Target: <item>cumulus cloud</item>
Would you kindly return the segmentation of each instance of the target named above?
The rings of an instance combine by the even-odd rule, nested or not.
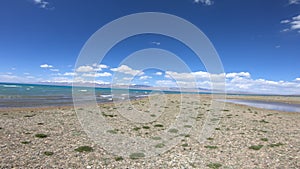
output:
[[[191,88],[194,86],[201,88],[212,89],[213,86],[215,90],[216,89],[222,89],[221,86],[226,86],[226,90],[229,92],[257,93],[260,94],[300,94],[300,78],[297,78],[293,81],[275,81],[263,79],[252,79],[250,72],[234,72],[223,74],[211,74],[207,72],[199,71],[198,72],[182,73],[167,71],[165,76],[166,80],[160,80],[156,81],[156,86],[171,87],[178,87]],[[212,85],[212,79],[214,83]]]
[[[150,76],[142,76],[138,79],[143,80],[145,80],[153,78]]]
[[[157,72],[154,74],[160,76],[164,73],[161,72]]]
[[[293,17],[290,19],[283,20],[282,19],[281,24],[285,24],[289,26],[289,27],[282,30],[282,32],[292,31],[295,30],[299,32],[300,34],[300,15],[298,15]]]
[[[96,63],[92,64],[90,67],[90,65],[86,65],[80,66],[76,69],[76,72],[86,73],[89,72],[98,72],[103,70],[101,69],[105,69],[109,68],[109,66],[102,64],[97,64]]]
[[[76,72],[84,73],[87,72],[93,72],[94,70],[95,69],[91,66],[79,66],[76,70]]]
[[[289,0],[289,4],[291,5],[296,4],[300,4],[300,0]]]
[[[250,76],[251,76],[249,72],[241,72],[237,73],[230,73],[226,74],[226,78],[232,78],[241,77],[250,78]]]
[[[78,74],[74,72],[66,72],[62,75],[67,76],[76,76]]]
[[[40,8],[47,9],[54,9],[54,7],[50,5],[51,4],[47,1],[43,0],[33,0],[33,3],[40,7]]]
[[[116,68],[112,68],[111,71],[122,73],[134,76],[138,75],[142,75],[145,73],[139,70],[135,70],[126,65],[121,65],[121,66]]]
[[[166,71],[165,73],[165,77],[170,79],[170,78],[174,79],[178,81],[193,81],[197,79],[205,79],[210,78],[210,74],[207,72],[200,71],[188,73],[181,73],[170,71]]]
[[[158,46],[162,43],[155,41],[154,41],[150,43]]]
[[[209,6],[214,4],[214,1],[210,0],[194,0],[194,3],[200,4],[199,3]]]
[[[41,68],[53,68],[53,66],[51,65],[45,64],[40,65]]]
[[[95,63],[92,65],[94,69],[94,71],[102,71],[102,69],[106,69],[110,67],[109,66],[102,64],[97,64]]]
[[[108,72],[103,72],[105,73],[85,73],[81,75],[84,77],[107,77],[112,76],[112,74]]]

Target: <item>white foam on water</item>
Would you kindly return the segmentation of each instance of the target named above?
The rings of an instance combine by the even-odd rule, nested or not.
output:
[[[3,87],[10,88],[20,88],[22,86],[14,85],[3,85]]]

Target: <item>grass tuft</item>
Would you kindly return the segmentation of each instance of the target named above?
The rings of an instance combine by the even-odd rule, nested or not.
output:
[[[52,156],[54,153],[49,151],[45,151],[44,154],[44,155],[48,156]]]
[[[24,144],[28,144],[32,142],[28,141],[23,141],[20,143]]]
[[[262,138],[259,140],[264,141],[268,141],[268,138]]]
[[[155,148],[163,148],[165,145],[166,144],[160,143],[156,145],[155,144]]]
[[[213,149],[217,149],[219,147],[215,146],[212,146],[208,145],[203,147],[206,147],[204,148]]]
[[[154,127],[165,127],[161,124],[155,124]]]
[[[213,169],[217,169],[221,167],[222,165],[219,163],[211,163],[206,166]]]
[[[93,148],[89,146],[83,146],[76,148],[75,151],[80,152],[92,152],[93,150]]]
[[[143,153],[132,153],[132,155],[131,153],[129,157],[132,159],[137,159],[145,157],[145,154]]]
[[[117,156],[119,157],[115,157],[115,161],[122,161],[123,159],[123,157],[121,156]]]
[[[35,137],[40,138],[44,138],[48,137],[48,135],[40,133],[39,134],[35,134]]]
[[[280,143],[275,143],[268,145],[271,147],[276,147],[284,145],[283,143],[279,142]]]
[[[264,145],[253,145],[249,147],[249,149],[256,150],[260,150],[263,146]]]
[[[177,133],[178,131],[179,130],[172,128],[174,129],[169,129],[168,132],[173,133]]]

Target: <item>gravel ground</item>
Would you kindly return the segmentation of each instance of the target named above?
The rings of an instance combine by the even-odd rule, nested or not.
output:
[[[151,138],[167,129],[180,113],[189,113],[195,110],[198,114],[194,117],[195,121],[190,132],[183,136],[175,146],[167,151],[156,156],[135,159],[131,156],[124,156],[114,155],[88,137],[81,126],[74,109],[69,107],[53,108],[43,108],[0,110],[0,168],[129,168],[229,168],[279,168],[300,168],[300,113],[292,113],[261,109],[228,103],[220,111],[223,115],[215,117],[211,121],[220,121],[217,126],[212,125],[213,134],[203,142],[198,142],[197,137],[207,119],[212,112],[211,106],[212,101],[210,95],[183,95],[165,95],[164,101],[156,98],[150,100],[146,98],[132,101],[130,106],[134,109],[150,114],[150,122],[144,123],[134,123],[118,113],[127,109],[130,114],[130,109],[126,107],[129,103],[125,101],[117,104],[108,103],[99,105],[101,110],[98,116],[105,119],[115,130],[111,134],[133,137]],[[230,98],[266,100],[293,103],[300,103],[300,97],[266,96],[229,96]],[[79,150],[83,146],[88,146]]]

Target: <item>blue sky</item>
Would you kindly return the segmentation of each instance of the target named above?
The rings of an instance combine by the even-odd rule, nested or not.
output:
[[[226,83],[228,91],[251,91],[261,93],[300,94],[300,52],[299,48],[300,40],[300,0],[232,0],[228,1],[220,0],[160,0],[105,0],[75,1],[45,0],[2,0],[0,4],[0,59],[0,82],[70,82],[73,78],[75,63],[81,49],[90,36],[104,25],[120,17],[140,12],[162,12],[172,14],[187,20],[203,31],[213,44],[218,53],[223,65],[226,76]],[[105,57],[102,62],[90,67],[97,70],[96,79],[98,83],[110,83],[114,73],[127,71],[128,76],[131,72],[137,72],[141,71],[127,65],[120,66],[120,62],[130,54],[138,50],[150,48],[158,48],[171,51],[183,60],[190,67],[192,75],[197,75],[199,87],[210,88],[205,68],[194,53],[185,45],[171,38],[160,35],[149,34],[136,36],[126,39],[115,46]],[[156,86],[173,86],[171,75],[180,79],[182,84],[189,83],[188,75],[183,72],[176,72],[176,69],[163,71],[153,69],[149,69],[135,77],[132,83]]]

